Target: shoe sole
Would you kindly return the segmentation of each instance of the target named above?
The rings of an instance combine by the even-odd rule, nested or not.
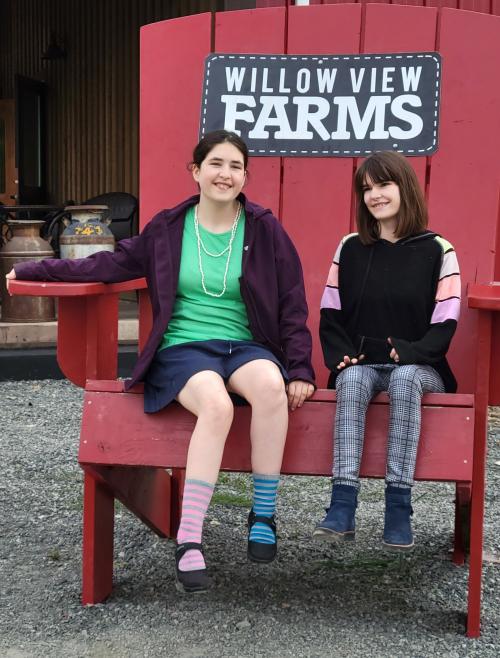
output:
[[[413,543],[408,545],[404,545],[390,544],[382,540],[382,546],[385,551],[392,553],[409,553],[413,551],[415,544]]]
[[[209,591],[210,587],[202,588],[187,588],[178,580],[176,580],[175,586],[177,591],[183,594],[205,594]]]
[[[276,553],[272,558],[268,559],[258,559],[254,557],[249,553],[251,552],[247,552],[247,556],[250,561],[254,563],[263,564],[268,564],[272,562],[276,559],[277,555]]]
[[[335,531],[323,528],[316,528],[312,534],[312,538],[317,541],[321,541],[329,543],[334,543],[351,542],[355,541],[355,532],[353,531],[343,533],[335,532]]]

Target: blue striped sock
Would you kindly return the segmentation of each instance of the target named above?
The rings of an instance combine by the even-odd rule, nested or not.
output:
[[[254,513],[258,516],[272,517],[275,511],[277,490],[279,481],[279,475],[267,475],[253,474],[254,488],[253,509]],[[275,537],[271,528],[263,523],[257,522],[252,527],[250,533],[249,540],[260,543],[275,544]]]

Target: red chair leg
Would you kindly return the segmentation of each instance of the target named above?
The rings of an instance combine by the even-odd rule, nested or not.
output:
[[[176,538],[180,521],[182,502],[185,480],[185,469],[173,468],[172,471],[171,500],[171,520],[170,535],[172,538]]]
[[[481,585],[483,562],[483,531],[482,516],[474,524],[474,508],[472,514],[472,524],[470,553],[469,564],[469,598],[467,610],[467,637],[479,637],[481,630]]]
[[[467,636],[473,638],[479,637],[480,631],[481,596],[483,551],[483,532],[486,454],[488,422],[489,369],[491,346],[491,314],[486,312],[480,312],[478,320],[478,334],[477,338],[478,354],[476,365],[476,385],[474,423],[474,452],[471,505],[471,518],[468,600]]]
[[[476,638],[480,636],[480,620],[482,577],[483,551],[483,528],[484,506],[484,483],[482,487],[478,487],[479,491],[473,490],[471,508],[471,533],[469,567],[468,600],[467,637]]]
[[[82,601],[83,605],[101,603],[111,594],[113,582],[113,543],[114,521],[114,498],[108,488],[98,482],[89,474],[85,472],[84,483],[83,536],[82,595]]]
[[[471,484],[466,482],[456,482],[455,513],[454,548],[452,560],[455,565],[462,566],[465,562],[465,556],[469,553],[470,535],[470,510]]]

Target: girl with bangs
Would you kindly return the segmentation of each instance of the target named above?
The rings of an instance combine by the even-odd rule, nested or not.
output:
[[[344,237],[336,250],[321,304],[320,336],[325,362],[330,371],[329,388],[336,388],[337,404],[334,432],[333,485],[330,506],[325,517],[314,530],[313,537],[321,541],[336,542],[354,539],[360,465],[363,447],[366,411],[371,398],[380,391],[387,391],[390,398],[383,545],[387,550],[406,551],[413,549],[411,493],[420,434],[422,395],[427,392],[456,392],[456,381],[445,357],[458,322],[461,290],[459,267],[453,246],[439,235],[427,229],[428,215],[424,198],[416,176],[407,159],[395,152],[379,152],[368,157],[357,170],[355,180],[357,203],[357,232]]]

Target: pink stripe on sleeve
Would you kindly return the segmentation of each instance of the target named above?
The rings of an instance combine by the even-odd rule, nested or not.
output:
[[[458,321],[460,314],[460,299],[456,298],[451,298],[446,300],[437,302],[431,319],[431,324],[435,324],[443,322],[447,320],[454,320]]]
[[[437,289],[436,297],[436,301],[440,301],[448,299],[452,297],[461,297],[461,282],[459,274],[454,274],[444,278],[439,281]]]
[[[334,288],[326,287],[323,294],[321,301],[320,308],[340,310],[341,306],[340,298],[338,288]]]
[[[333,262],[330,268],[327,280],[327,285],[330,286],[338,288],[338,279],[339,267],[337,263]]]

